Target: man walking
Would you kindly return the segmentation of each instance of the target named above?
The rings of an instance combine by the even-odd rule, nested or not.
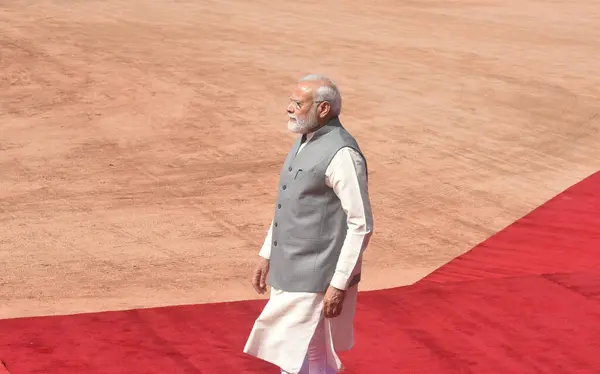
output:
[[[356,141],[342,125],[339,118],[341,110],[341,95],[336,85],[327,76],[309,75],[300,80],[293,91],[287,111],[289,116],[288,129],[299,135],[281,169],[274,217],[259,255],[259,261],[251,282],[258,293],[266,293],[268,283],[271,287],[270,299],[255,323],[243,352],[279,366],[283,374],[297,374],[336,373],[343,368],[337,353],[351,349],[354,343],[353,324],[359,282],[361,278],[362,255],[368,244],[373,228],[373,222],[367,184],[367,168],[366,161]]]

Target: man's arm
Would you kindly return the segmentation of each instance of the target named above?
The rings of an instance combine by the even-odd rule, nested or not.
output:
[[[252,278],[252,284],[257,293],[262,294],[266,293],[267,287],[267,278],[270,266],[271,242],[272,235],[273,221],[272,221],[270,226],[265,240],[261,249],[259,253],[260,258],[257,263]]]
[[[358,264],[360,257],[368,245],[373,229],[373,220],[368,190],[368,181],[365,161],[357,151],[346,146],[337,152],[326,171],[326,182],[334,191],[340,200],[343,209],[347,216],[347,234],[341,250],[334,275],[330,285],[340,290],[346,290]]]
[[[271,250],[272,242],[272,236],[273,222],[272,220],[269,228],[264,242],[260,251],[259,252],[259,256],[260,256],[266,259],[270,259]]]

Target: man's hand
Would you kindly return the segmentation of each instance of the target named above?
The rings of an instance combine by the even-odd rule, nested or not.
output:
[[[329,286],[325,294],[324,299],[324,314],[325,318],[334,318],[340,315],[342,310],[344,298],[345,298],[345,291],[336,288],[332,286]]]
[[[261,294],[265,293],[267,289],[267,285],[266,283],[267,277],[269,270],[269,260],[261,257],[258,262],[253,275],[252,282],[253,286],[257,293]]]

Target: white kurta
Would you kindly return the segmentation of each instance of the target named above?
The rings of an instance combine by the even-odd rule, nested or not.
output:
[[[358,286],[347,288],[352,276],[361,272],[362,255],[368,244],[373,228],[373,220],[368,193],[366,167],[362,158],[354,149],[347,147],[337,152],[326,171],[326,183],[336,193],[347,216],[347,233],[331,284],[335,288],[347,290],[341,315],[332,319],[325,319],[326,343],[328,362],[334,362],[339,371],[343,365],[336,353],[351,349],[354,343],[353,325]],[[318,324],[323,317],[323,303],[324,293],[286,292],[271,287],[270,299],[255,323],[243,352],[272,363],[289,373],[298,373],[306,355],[309,343]],[[272,226],[272,222],[259,255],[270,259]],[[300,146],[299,153],[314,134],[309,134],[305,143]]]

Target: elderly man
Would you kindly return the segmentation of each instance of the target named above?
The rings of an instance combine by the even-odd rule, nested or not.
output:
[[[243,352],[278,366],[284,374],[336,373],[343,368],[337,352],[351,349],[354,343],[353,326],[358,284],[361,277],[362,254],[366,248],[373,229],[373,223],[367,185],[367,168],[365,159],[356,141],[342,125],[339,119],[341,108],[341,96],[335,84],[327,76],[309,75],[298,82],[293,92],[287,111],[289,116],[288,129],[299,135],[281,169],[277,199],[272,222],[259,255],[259,261],[252,280],[254,287],[259,294],[266,293],[267,283],[272,287],[269,301],[255,323]]]

